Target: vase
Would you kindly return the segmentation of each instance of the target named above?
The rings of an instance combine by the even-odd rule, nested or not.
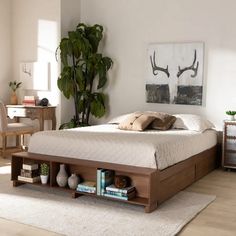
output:
[[[13,91],[11,97],[10,96],[10,101],[11,105],[17,105],[18,103],[18,99],[16,94],[17,93]]]
[[[67,184],[68,179],[68,175],[65,169],[65,165],[64,164],[60,164],[60,169],[56,177],[57,184],[61,187],[65,187]]]
[[[68,179],[68,184],[70,189],[76,189],[79,182],[79,178],[76,174],[72,174]]]
[[[230,121],[234,121],[235,119],[234,115],[228,115]]]
[[[46,175],[40,175],[41,183],[43,184],[47,184],[48,180],[48,177],[50,176]]]
[[[234,117],[234,115],[231,115],[230,118],[230,120],[233,120],[231,121],[235,120]]]

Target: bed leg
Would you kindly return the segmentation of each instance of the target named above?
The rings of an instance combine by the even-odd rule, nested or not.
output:
[[[150,213],[157,209],[158,205],[157,202],[155,202],[149,205],[145,206],[145,213]]]
[[[77,198],[81,196],[83,196],[83,194],[79,194],[78,192],[72,192],[72,198]]]

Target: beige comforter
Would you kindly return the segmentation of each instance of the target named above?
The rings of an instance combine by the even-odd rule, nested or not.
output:
[[[217,138],[216,131],[212,130],[208,130],[203,133],[199,133],[195,131],[183,130],[173,130],[161,131],[151,130],[142,132],[134,131],[123,131],[118,129],[116,125],[106,124],[108,125],[101,125],[57,131],[44,131],[36,133],[31,137],[29,145],[29,152],[57,156],[91,160],[129,165],[152,168],[157,168],[161,170],[167,167],[184,160],[190,157],[214,146],[217,142]]]

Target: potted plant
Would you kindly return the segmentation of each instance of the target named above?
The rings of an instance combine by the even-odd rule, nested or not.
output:
[[[22,83],[23,82],[12,81],[10,82],[9,83],[9,87],[11,88],[12,92],[11,98],[10,101],[12,105],[17,105],[18,103],[18,99],[16,93],[17,89],[19,88]]]
[[[43,184],[47,184],[49,175],[49,165],[45,163],[42,163],[40,166],[40,173],[41,183]]]
[[[236,111],[232,111],[228,110],[230,111],[226,111],[227,116],[228,114],[229,120],[233,121],[234,120],[235,120],[234,116],[236,115]]]
[[[111,58],[105,57],[100,53],[98,51],[99,44],[103,37],[103,27],[98,24],[91,26],[81,23],[80,22],[74,31],[67,32],[69,36],[62,39],[56,51],[56,58],[58,58],[58,53],[60,50],[60,57],[62,65],[62,71],[58,80],[58,87],[68,100],[71,96],[74,101],[75,114],[71,121],[60,126],[60,128],[70,128],[89,125],[89,118],[91,114],[97,118],[101,117],[106,113],[105,101],[106,97],[102,90],[102,88],[106,85],[107,79],[107,73],[113,63]]]

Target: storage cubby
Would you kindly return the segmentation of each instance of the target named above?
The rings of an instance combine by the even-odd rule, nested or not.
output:
[[[56,180],[57,175],[60,169],[60,165],[63,164],[65,164],[66,171],[68,175],[69,176],[70,176],[69,167],[69,166],[64,163],[56,162],[50,162],[50,186],[53,187],[59,187]],[[66,188],[70,189],[66,186],[65,188]]]
[[[95,181],[96,183],[96,172],[97,168],[95,167],[91,167],[76,165],[69,165],[69,169],[71,174],[74,173],[76,173],[81,179],[81,181],[89,180],[90,181]]]

